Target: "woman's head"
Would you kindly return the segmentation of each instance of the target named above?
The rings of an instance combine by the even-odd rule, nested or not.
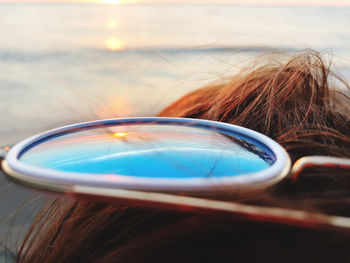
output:
[[[239,220],[223,215],[204,215],[188,212],[162,210],[97,202],[62,200],[58,199],[45,206],[29,232],[19,254],[19,260],[25,262],[69,262],[73,261],[120,262],[196,262],[245,260],[250,261],[260,260],[262,256],[269,256],[268,261],[276,261],[293,262],[298,259],[321,261],[335,257],[342,259],[348,257],[346,249],[350,240],[350,234],[327,232],[269,223],[261,223]],[[330,72],[329,67],[317,52],[307,51],[286,61],[284,56],[266,57],[264,63],[244,69],[227,82],[208,86],[188,94],[162,111],[159,116],[202,118],[231,123],[249,128],[265,134],[278,142],[288,151],[293,161],[305,155],[326,155],[350,158],[350,116],[346,111],[349,101],[346,95],[340,93],[339,88],[350,88]],[[306,170],[295,183],[287,180],[272,189],[243,201],[248,203],[348,215],[350,187],[350,173],[334,169],[311,169]],[[328,252],[322,249],[328,247]]]
[[[349,109],[348,101],[345,99],[346,95],[340,95],[339,86],[332,86],[330,82],[342,83],[330,71],[329,66],[317,52],[309,51],[293,57],[285,63],[285,57],[281,55],[281,61],[276,61],[276,55],[271,58],[267,56],[263,65],[254,65],[243,70],[226,83],[205,87],[185,96],[162,111],[159,116],[186,117],[208,119],[231,123],[249,128],[269,136],[285,147],[294,161],[302,156],[316,154],[350,156],[342,140],[349,142],[349,119],[340,113],[340,109]],[[344,88],[350,88],[345,83]],[[341,100],[339,96],[345,96]]]

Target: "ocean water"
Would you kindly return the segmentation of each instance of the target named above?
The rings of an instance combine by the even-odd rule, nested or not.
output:
[[[126,116],[143,116],[154,115],[165,106],[190,91],[233,74],[254,57],[270,51],[284,51],[295,52],[301,49],[311,48],[324,52],[327,57],[333,56],[335,70],[350,81],[350,8],[322,7],[282,7],[206,5],[128,5],[30,4],[0,3],[0,110],[1,114],[0,137],[0,146],[10,145],[33,134],[64,124],[95,119]],[[10,184],[0,177],[0,235],[7,231],[4,225],[9,224],[13,210],[31,193]],[[22,219],[22,223],[15,225],[18,229],[31,220]]]
[[[29,135],[58,125],[81,121],[113,117],[154,115],[163,107],[186,93],[223,77],[232,75],[245,62],[257,55],[271,51],[295,51],[306,48],[312,48],[332,55],[338,71],[349,77],[350,59],[350,9],[325,7],[285,7],[193,5],[117,5],[47,4],[11,4],[0,3],[0,111],[2,115],[2,124],[0,128],[0,146],[9,145]]]

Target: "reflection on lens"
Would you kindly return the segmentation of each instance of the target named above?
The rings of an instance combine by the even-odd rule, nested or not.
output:
[[[217,177],[234,176],[261,171],[271,166],[274,158],[261,147],[235,137],[215,131],[201,128],[171,125],[152,125],[126,125],[103,128],[96,128],[63,135],[48,139],[27,149],[19,158],[22,162],[33,166],[67,172],[87,173],[159,178],[182,178]]]

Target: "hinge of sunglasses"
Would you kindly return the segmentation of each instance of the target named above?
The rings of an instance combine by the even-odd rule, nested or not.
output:
[[[5,147],[1,147],[0,150],[0,160],[5,159],[6,156],[8,151],[9,151],[10,148],[7,146]]]
[[[346,158],[342,158],[326,156],[306,156],[297,160],[292,167],[290,174],[291,177],[293,181],[296,181],[299,175],[305,168],[314,167],[328,167],[342,169],[349,169],[350,171],[350,159]]]

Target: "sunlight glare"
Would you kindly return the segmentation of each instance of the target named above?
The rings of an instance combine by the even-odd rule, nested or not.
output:
[[[118,117],[124,117],[132,115],[133,111],[133,110],[127,99],[121,96],[117,95],[111,95],[108,100],[106,104],[104,104],[101,108],[97,109],[96,113],[98,117],[102,119]]]
[[[112,51],[118,51],[125,50],[125,46],[123,42],[118,38],[114,37],[111,37],[107,39],[106,42],[107,49],[111,50]]]
[[[104,0],[102,1],[108,4],[116,4],[121,2],[121,0]]]

